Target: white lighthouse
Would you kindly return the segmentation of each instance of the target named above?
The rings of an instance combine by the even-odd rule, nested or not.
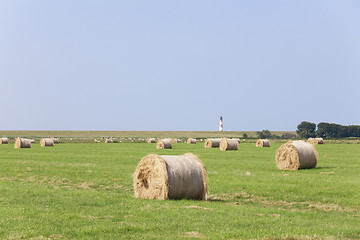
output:
[[[219,129],[219,131],[223,131],[223,120],[222,116],[220,116]]]

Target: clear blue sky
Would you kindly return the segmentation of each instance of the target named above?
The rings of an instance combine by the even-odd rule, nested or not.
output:
[[[224,116],[224,130],[240,131],[263,130],[294,130],[301,121],[338,123],[343,125],[360,124],[360,0],[257,1],[221,0],[147,1],[33,0],[2,0],[0,6],[0,129],[5,130],[195,130],[203,131],[218,130],[219,115]]]

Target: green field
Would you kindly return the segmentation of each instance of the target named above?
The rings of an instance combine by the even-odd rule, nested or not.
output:
[[[31,138],[51,137],[74,138],[90,138],[119,137],[126,137],[145,138],[152,137],[165,138],[169,137],[174,138],[190,138],[188,137],[196,138],[219,137],[242,137],[245,132],[249,137],[257,138],[256,131],[225,131],[221,132],[217,131],[35,131],[22,131],[0,130],[0,137],[4,136],[11,137],[26,137]],[[280,136],[284,133],[295,133],[295,131],[272,131],[273,134]]]
[[[14,149],[12,144],[0,146],[0,239],[7,239],[256,239],[360,239],[360,144],[325,144],[316,146],[319,158],[318,166],[314,169],[295,171],[280,171],[276,167],[274,154],[281,143],[273,143],[270,148],[256,148],[254,143],[241,143],[238,151],[221,152],[217,149],[205,149],[202,143],[188,145],[183,143],[174,144],[174,149],[168,150],[155,149],[155,144],[137,143],[61,143],[52,147],[42,148],[37,144],[33,144],[31,149]],[[177,200],[143,200],[133,198],[132,175],[141,158],[150,153],[178,155],[190,152],[198,155],[208,170],[209,201]]]

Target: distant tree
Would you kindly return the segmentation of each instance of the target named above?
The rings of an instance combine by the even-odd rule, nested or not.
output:
[[[281,136],[275,134],[271,134],[271,137],[269,138],[276,139],[281,139]]]
[[[356,125],[351,125],[346,127],[347,129],[346,128],[347,132],[347,137],[360,137],[360,126]]]
[[[257,131],[257,134],[259,138],[264,139],[271,138],[272,136],[271,132],[268,130],[263,130],[261,131]]]
[[[298,135],[302,138],[304,138],[315,137],[316,135],[315,128],[316,130],[316,124],[311,122],[303,121],[297,127],[297,131],[296,131]]]
[[[323,122],[318,124],[317,136],[324,138],[328,137],[333,138],[339,138],[348,137],[348,127],[340,125],[341,124],[327,123]]]
[[[245,132],[243,135],[243,138],[247,138],[248,136]]]

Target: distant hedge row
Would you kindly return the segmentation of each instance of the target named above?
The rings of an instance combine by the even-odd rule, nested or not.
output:
[[[360,126],[358,125],[354,125],[344,126],[339,124],[322,122],[317,125],[314,123],[303,121],[297,127],[297,134],[302,138],[316,137],[329,138],[337,138],[356,137],[360,137]]]

